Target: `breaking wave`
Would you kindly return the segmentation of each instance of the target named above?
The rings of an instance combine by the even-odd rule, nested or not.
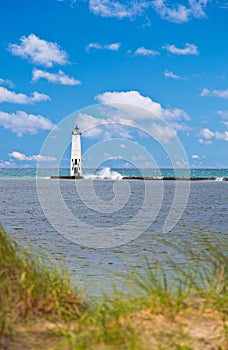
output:
[[[223,177],[218,177],[214,180],[217,181],[223,181]]]
[[[94,175],[84,175],[83,177],[86,179],[99,179],[103,180],[104,179],[116,180],[120,180],[124,177],[121,174],[116,171],[111,170],[111,168],[107,167],[102,169]]]

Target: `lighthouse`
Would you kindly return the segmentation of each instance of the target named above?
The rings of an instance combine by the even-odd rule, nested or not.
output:
[[[77,126],[74,129],[73,133],[72,131],[72,141],[71,154],[70,171],[70,175],[73,176],[82,176],[82,166],[81,147],[81,133],[78,127]]]

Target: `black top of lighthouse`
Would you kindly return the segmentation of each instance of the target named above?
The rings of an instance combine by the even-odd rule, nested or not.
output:
[[[78,127],[77,125],[74,129],[75,130],[71,133],[74,135],[81,135],[82,134],[79,128]]]

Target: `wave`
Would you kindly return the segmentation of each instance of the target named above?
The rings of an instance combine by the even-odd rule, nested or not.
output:
[[[121,174],[116,171],[111,170],[111,168],[108,167],[101,169],[97,174],[93,175],[84,175],[83,178],[88,179],[99,179],[103,180],[105,179],[116,180],[120,180],[124,177]]]
[[[214,180],[217,181],[223,181],[224,178],[222,177],[218,177]]]

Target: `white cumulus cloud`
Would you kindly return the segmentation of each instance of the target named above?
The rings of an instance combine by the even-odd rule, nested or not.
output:
[[[195,154],[190,157],[193,159],[200,159],[200,156]]]
[[[207,4],[210,0],[188,0],[188,5],[186,6],[181,3],[177,2],[172,2],[165,0],[132,0],[126,1],[104,0],[89,0],[89,7],[91,12],[97,15],[104,17],[111,17],[121,19],[126,18],[130,19],[144,14],[146,10],[152,7],[163,19],[176,23],[184,23],[189,22],[191,18],[201,18],[206,17],[205,11]]]
[[[63,71],[59,70],[58,73],[52,73],[38,69],[34,68],[32,74],[32,81],[37,81],[41,79],[45,79],[52,83],[64,85],[79,85],[82,83],[78,80],[77,80],[73,77],[71,77],[65,74]]]
[[[184,47],[180,48],[179,48],[174,45],[166,45],[162,47],[167,50],[169,52],[173,54],[180,55],[197,55],[199,54],[197,46],[194,44],[192,44],[186,43]]]
[[[206,88],[204,88],[201,93],[200,96],[211,96],[218,97],[226,99],[228,98],[228,89],[224,90],[210,90]]]
[[[152,128],[151,127],[150,132],[154,138],[163,143],[167,144],[170,140],[171,139],[176,137],[176,133],[175,130],[168,126],[158,125],[159,124],[154,124]]]
[[[224,131],[226,132],[215,132],[214,134],[215,138],[220,140],[227,141],[228,141],[228,131]]]
[[[210,139],[214,137],[214,132],[213,132],[207,128],[205,128],[201,130],[200,135],[202,137],[206,139]]]
[[[120,19],[127,18],[131,18],[139,15],[143,13],[146,8],[150,6],[150,2],[142,0],[133,0],[126,2],[122,2],[110,0],[89,0],[89,5],[90,11],[96,15],[98,15],[104,17],[111,17]]]
[[[67,62],[67,54],[64,50],[60,49],[59,45],[55,42],[51,42],[41,39],[33,33],[28,36],[22,36],[20,39],[20,44],[10,44],[9,47],[10,52],[14,55],[19,56],[24,59],[29,59],[35,64],[42,65],[47,67],[51,67],[55,64],[65,65]]]
[[[165,0],[153,0],[152,4],[156,12],[163,18],[169,21],[176,23],[184,23],[188,22],[192,18],[201,18],[206,17],[205,10],[206,7],[209,0],[189,0],[188,2],[188,6],[186,6],[182,4],[174,2],[169,2]]]
[[[22,93],[17,93],[13,91],[11,91],[4,87],[0,87],[0,103],[9,102],[7,103],[24,104],[30,104],[35,102],[46,101],[50,100],[50,98],[49,96],[45,94],[41,94],[37,92],[32,93],[32,96],[28,96]]]
[[[213,131],[207,128],[205,128],[201,130],[200,134],[201,138],[199,140],[200,143],[208,145],[211,144],[213,139],[221,140],[224,141],[228,141],[228,131],[223,132]]]
[[[131,137],[124,127],[123,125],[128,125],[126,126],[133,125],[132,121],[121,120],[121,118],[117,118],[117,119],[111,117],[104,119],[100,118],[96,118],[90,115],[81,113],[78,116],[77,121],[80,128],[82,130],[85,137],[94,138],[96,138],[102,136],[103,139],[109,139],[115,135],[119,137],[126,138],[131,138]]]
[[[186,78],[173,73],[173,72],[166,70],[165,69],[164,74],[165,78],[169,78],[177,80],[185,80]]]
[[[11,80],[5,79],[0,78],[0,85],[9,86],[7,87],[13,88],[14,86],[14,84]]]
[[[169,143],[171,139],[176,137],[176,130],[187,130],[188,128],[185,124],[180,122],[182,120],[188,120],[189,116],[183,110],[176,108],[169,108],[165,109],[157,102],[155,102],[149,97],[142,96],[138,91],[129,91],[125,92],[106,92],[95,97],[97,101],[107,106],[101,107],[100,112],[105,117],[96,118],[91,115],[85,114],[79,114],[77,121],[81,129],[83,130],[85,137],[97,138],[102,136],[103,139],[108,139],[115,136],[117,137],[132,138],[130,127],[139,127],[142,123],[144,131],[145,129],[158,140],[165,143]],[[168,123],[162,123],[162,119]],[[136,107],[142,108],[140,109],[134,107]]]
[[[95,97],[100,103],[107,103],[114,104],[112,103],[126,104],[134,106],[140,107],[152,113],[149,117],[156,119],[156,117],[161,118],[168,120],[172,120],[189,119],[189,117],[186,112],[182,110],[177,108],[173,108],[163,109],[159,102],[155,102],[149,97],[143,96],[137,91],[130,91],[126,92],[106,92]],[[148,114],[141,113],[141,119],[148,118]],[[134,119],[134,115],[132,115],[132,119]],[[138,119],[138,114],[137,117]]]
[[[41,130],[52,130],[55,126],[50,120],[40,115],[27,114],[26,112],[22,111],[18,111],[15,113],[8,113],[0,111],[0,126],[5,127],[3,128],[8,129],[13,132],[20,136],[27,133],[32,134],[36,134]]]
[[[9,154],[9,156],[20,161],[52,161],[57,160],[54,157],[38,155],[26,156],[25,154],[15,151],[13,151],[13,152]]]
[[[182,120],[182,119],[189,120],[190,118],[186,112],[181,109],[177,108],[168,108],[166,109],[162,109],[162,112],[161,117],[169,121]]]
[[[162,112],[162,110],[161,105],[148,97],[145,97],[141,95],[138,91],[129,91],[125,92],[106,92],[102,94],[96,96],[96,100],[97,100],[102,103],[106,103],[115,104],[115,103],[122,104],[126,104],[143,108],[150,111],[156,115],[153,117],[160,116]],[[144,116],[142,113],[142,118],[144,118]],[[145,117],[148,118],[148,116]]]
[[[93,49],[102,50],[118,51],[120,49],[121,43],[102,44],[98,43],[91,43],[87,45],[86,50],[88,52]]]
[[[134,53],[134,55],[139,56],[155,56],[160,54],[159,52],[151,49],[147,49],[143,47],[139,47]]]

